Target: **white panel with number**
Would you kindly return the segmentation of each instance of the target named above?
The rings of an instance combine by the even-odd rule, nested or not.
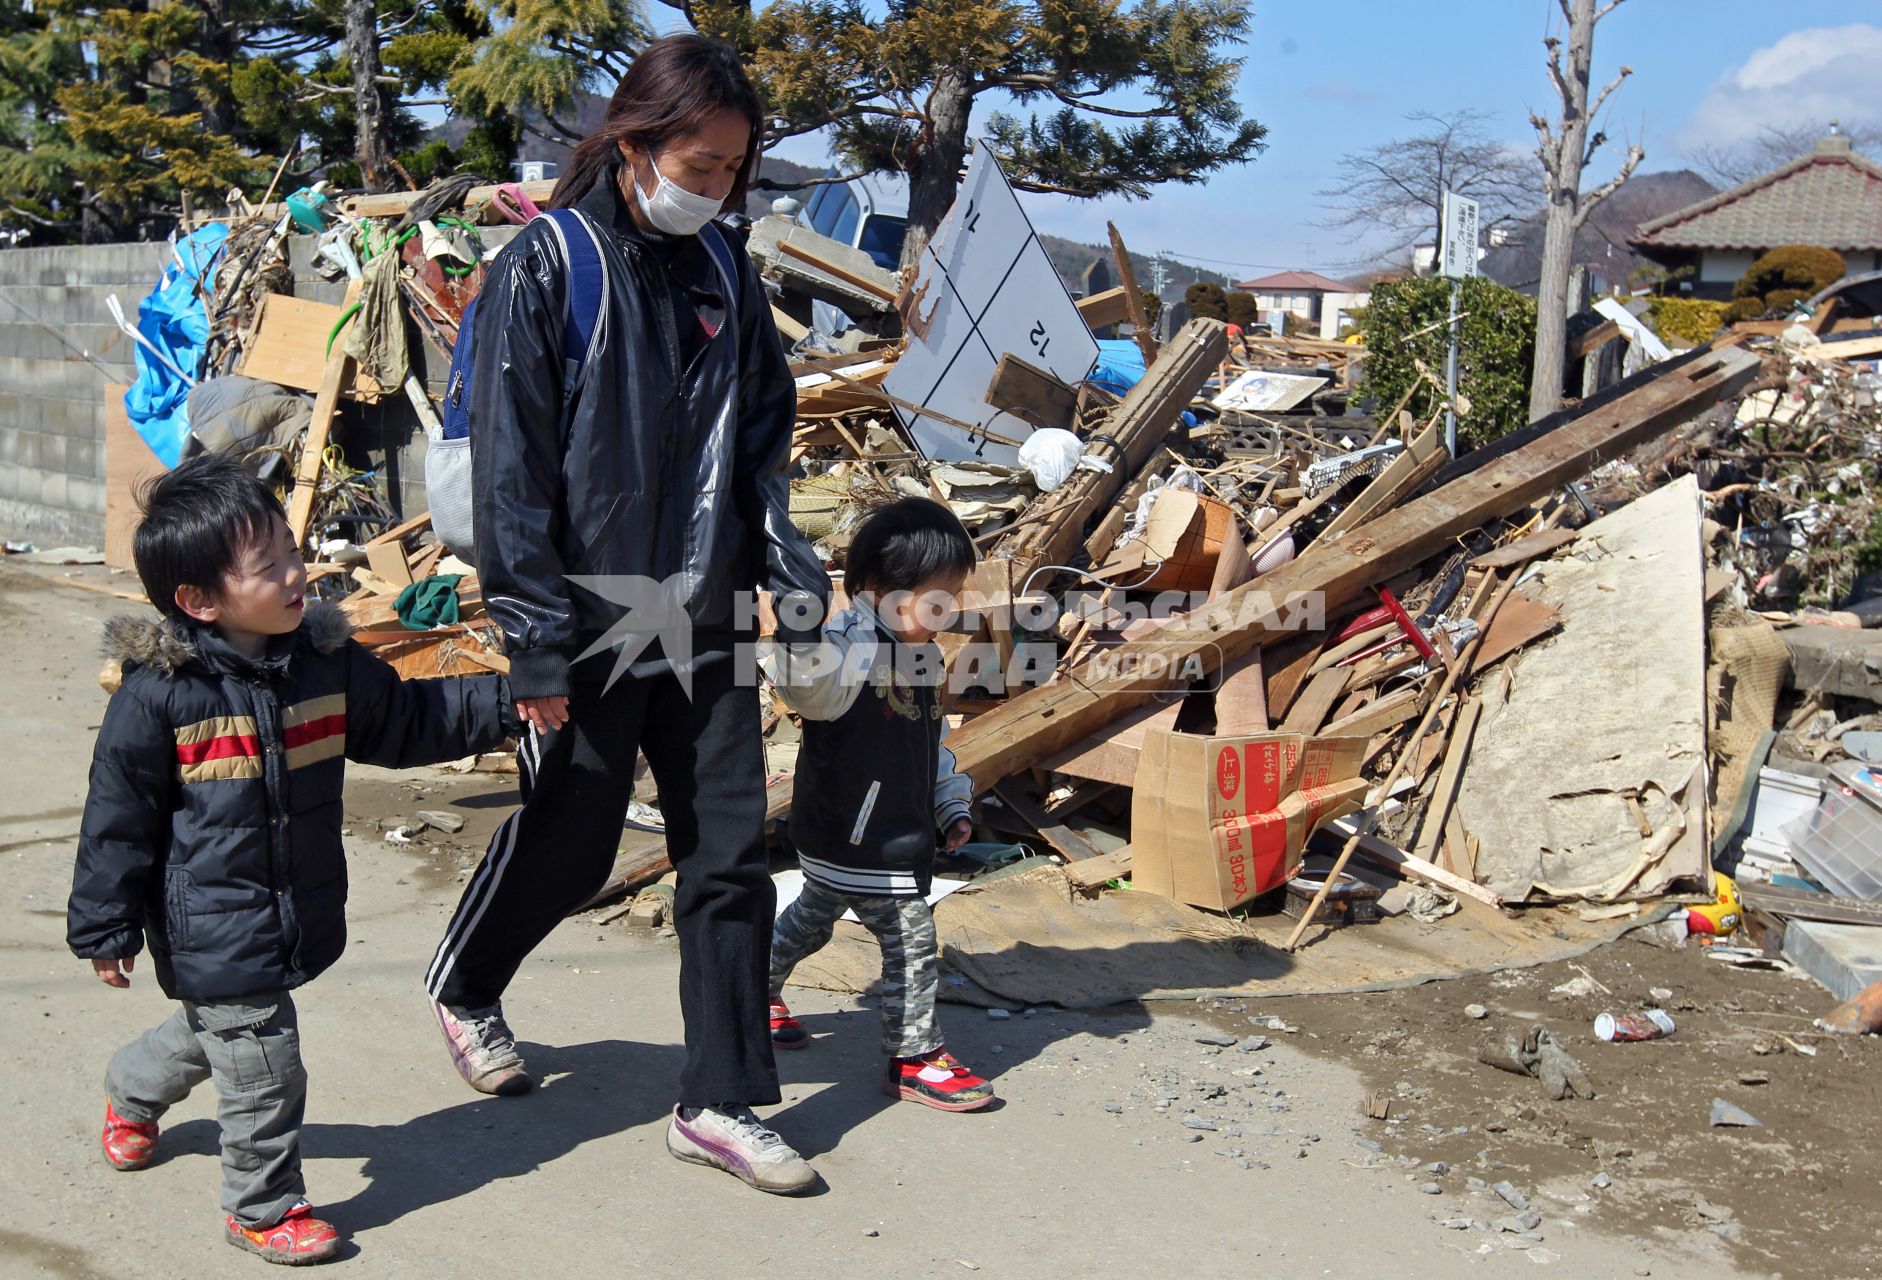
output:
[[[931,460],[977,460],[1016,466],[1018,446],[1034,428],[986,403],[985,396],[1000,355],[1010,353],[1073,383],[1087,376],[1097,357],[1098,347],[988,148],[978,145],[955,203],[921,259],[916,286],[919,336],[912,333],[905,352],[883,384],[887,392],[933,413],[897,408],[917,447]]]

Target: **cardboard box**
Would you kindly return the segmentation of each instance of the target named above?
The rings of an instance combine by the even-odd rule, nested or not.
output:
[[[1156,730],[1146,735],[1135,779],[1131,848],[1133,887],[1201,907],[1223,912],[1283,885],[1298,871],[1308,837],[1322,824],[1359,809],[1368,786],[1360,774],[1366,738],[1313,738],[1289,733],[1219,737]]]

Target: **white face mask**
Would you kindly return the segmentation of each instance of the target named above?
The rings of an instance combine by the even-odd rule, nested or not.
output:
[[[650,153],[649,161],[657,180],[656,190],[650,198],[630,168],[630,179],[642,214],[654,229],[670,235],[694,235],[722,211],[723,201],[689,192],[662,174]]]

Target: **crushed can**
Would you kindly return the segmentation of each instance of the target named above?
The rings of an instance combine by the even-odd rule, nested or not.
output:
[[[1638,1014],[1623,1014],[1603,1013],[1596,1018],[1594,1028],[1597,1039],[1609,1042],[1629,1042],[1656,1039],[1673,1034],[1675,1027],[1673,1019],[1662,1009],[1650,1009]]]

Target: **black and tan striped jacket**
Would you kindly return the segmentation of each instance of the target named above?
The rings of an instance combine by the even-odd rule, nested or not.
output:
[[[147,938],[159,984],[172,999],[219,1001],[298,987],[330,966],[344,950],[347,880],[341,839],[344,760],[407,768],[499,747],[510,726],[507,689],[499,676],[407,682],[349,638],[350,629],[337,608],[314,603],[296,633],[275,638],[258,662],[239,655],[211,628],[120,617],[106,626],[107,653],[123,663],[124,681],[107,708],[95,749],[68,913],[68,944],[81,958],[135,956]]]

